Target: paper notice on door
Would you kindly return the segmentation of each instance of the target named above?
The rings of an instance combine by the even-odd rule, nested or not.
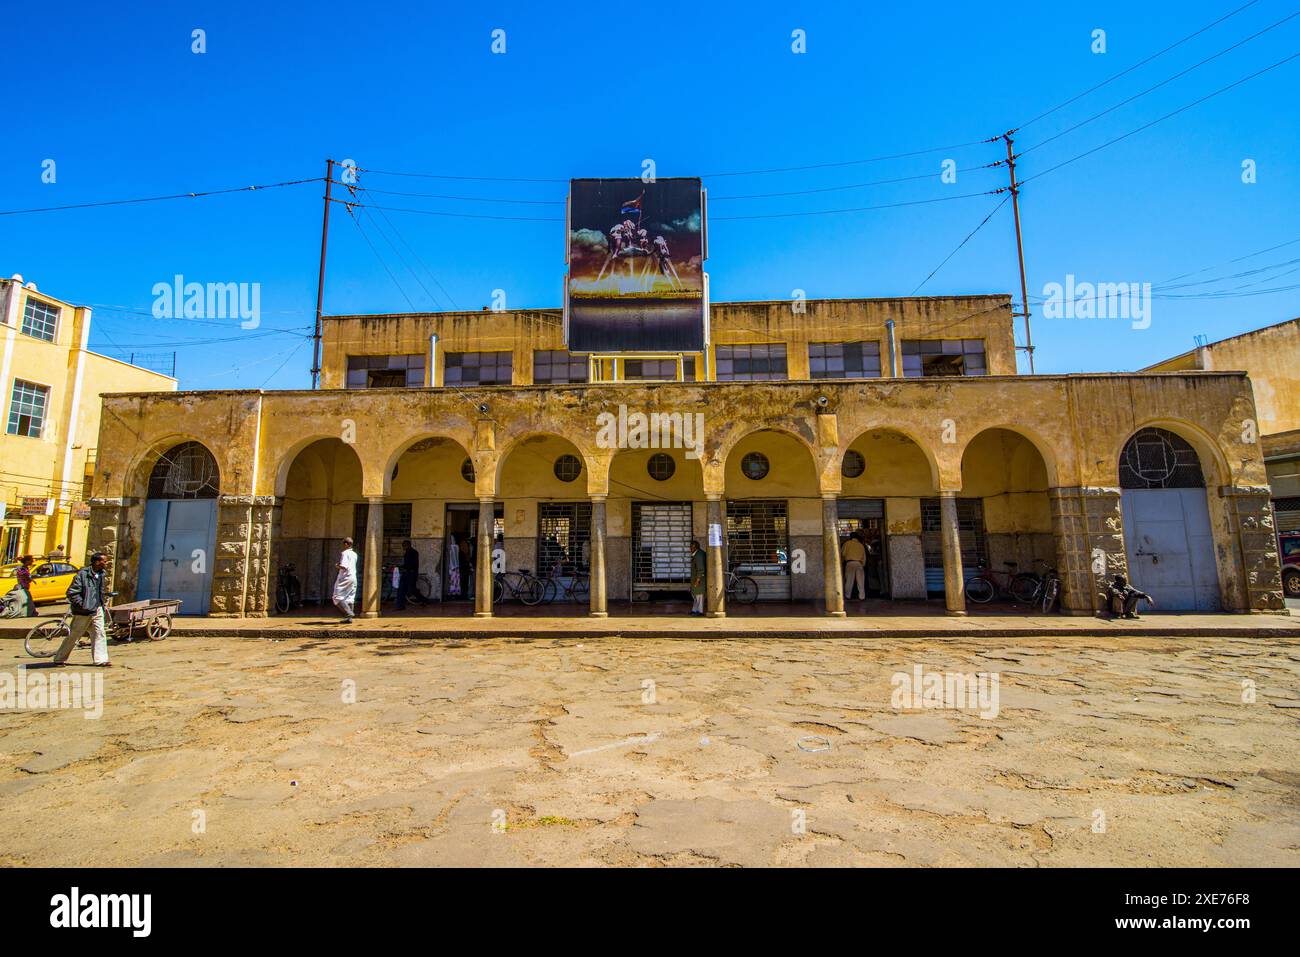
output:
[[[722,533],[720,524],[710,524],[708,527],[708,545],[711,547],[721,547],[722,543]]]

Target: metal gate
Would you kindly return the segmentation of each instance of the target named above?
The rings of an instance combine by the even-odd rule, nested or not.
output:
[[[956,502],[959,528],[959,539],[963,569],[963,580],[968,581],[987,565],[987,550],[982,498],[958,498]],[[927,592],[943,594],[945,590],[942,542],[941,506],[938,498],[921,499],[922,541]]]
[[[585,572],[590,566],[590,540],[592,507],[590,502],[572,503],[538,503],[537,573],[544,577],[548,575],[569,576],[576,570]]]
[[[729,500],[726,504],[726,521],[729,564],[739,573],[752,577],[758,585],[760,600],[790,601],[791,597],[791,579],[789,570],[788,503],[784,500]]]
[[[1220,610],[1221,599],[1205,490],[1198,488],[1126,489],[1121,492],[1125,539],[1131,585],[1153,596],[1157,610]]]
[[[205,615],[209,612],[213,568],[215,564],[215,548],[217,499],[149,499],[146,503],[144,529],[141,541],[140,561],[136,600],[163,598],[181,599],[181,615]]]
[[[632,598],[645,599],[650,591],[680,591],[690,589],[692,510],[691,503],[660,503],[634,502],[632,538]]]

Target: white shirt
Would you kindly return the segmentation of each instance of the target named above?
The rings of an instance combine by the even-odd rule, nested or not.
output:
[[[356,575],[357,555],[355,551],[350,548],[345,548],[341,554],[338,564],[342,566],[339,570],[334,591],[334,598],[341,600],[351,600],[356,594]]]

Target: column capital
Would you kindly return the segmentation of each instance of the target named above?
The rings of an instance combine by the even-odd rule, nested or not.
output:
[[[706,492],[705,497],[707,502],[721,502],[723,499],[723,493]]]
[[[937,494],[942,499],[955,499],[961,492],[960,488],[955,490],[939,490]]]
[[[599,494],[592,494],[588,496],[593,503],[605,503],[608,497],[607,493],[603,493]]]
[[[381,496],[367,496],[368,503],[372,505],[378,504],[383,505],[387,500],[387,496],[379,495]]]

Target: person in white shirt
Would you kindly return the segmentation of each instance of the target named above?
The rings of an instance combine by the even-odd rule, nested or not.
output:
[[[342,624],[350,624],[353,620],[353,605],[356,596],[357,582],[356,572],[357,564],[357,555],[353,548],[353,540],[346,537],[343,541],[343,547],[337,567],[338,571],[333,597],[334,603],[344,615]]]

